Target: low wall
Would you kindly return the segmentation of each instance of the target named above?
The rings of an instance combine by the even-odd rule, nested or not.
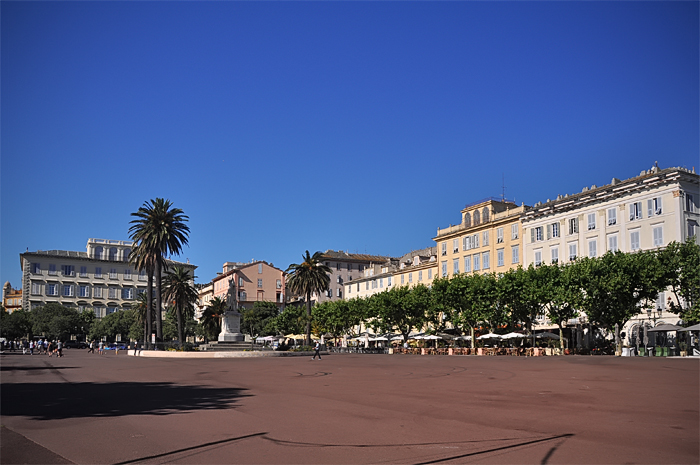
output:
[[[300,352],[274,351],[192,351],[192,352],[135,350],[131,349],[127,351],[129,356],[156,358],[240,358],[263,357],[284,357],[305,356],[310,357],[314,355],[313,351]],[[329,354],[326,350],[319,353],[323,356]]]

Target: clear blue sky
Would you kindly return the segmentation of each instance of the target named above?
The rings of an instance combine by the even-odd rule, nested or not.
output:
[[[209,281],[226,261],[267,260],[284,269],[305,251],[335,249],[397,256],[430,245],[437,229],[459,221],[459,210],[470,201],[500,194],[504,176],[507,197],[528,204],[639,174],[653,165],[699,167],[699,2],[18,2],[1,2],[1,214],[1,280],[20,286],[19,253],[27,250],[84,250],[88,238],[128,239],[129,216],[150,198],[168,197],[190,217],[190,243],[180,258],[198,265],[198,282]]]

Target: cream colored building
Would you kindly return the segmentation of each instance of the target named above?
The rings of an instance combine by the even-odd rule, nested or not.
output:
[[[461,223],[438,230],[434,239],[437,245],[438,276],[448,278],[460,273],[486,273],[493,272],[500,273],[522,265],[522,234],[520,220],[522,214],[529,208],[523,205],[518,206],[508,201],[502,201],[496,198],[489,198],[467,205],[461,212]]]
[[[598,257],[609,251],[631,252],[663,248],[672,241],[683,242],[689,237],[697,237],[700,210],[698,204],[700,197],[699,175],[682,168],[661,169],[654,167],[637,176],[623,181],[613,178],[610,184],[599,187],[594,185],[572,195],[559,195],[556,199],[537,204],[523,214],[524,246],[524,266],[555,263],[568,263],[579,257]],[[678,316],[665,311],[670,291],[659,295],[654,313],[657,322],[678,323]],[[623,330],[629,335],[634,326],[650,318],[646,313],[630,321]]]
[[[57,250],[26,252],[20,254],[20,263],[23,275],[23,286],[26,291],[22,303],[25,311],[53,302],[80,310],[92,309],[98,318],[119,310],[129,309],[134,305],[138,294],[147,291],[147,276],[145,272],[138,272],[127,260],[134,243],[129,241],[98,239],[88,239],[87,252]],[[195,265],[167,260],[169,264],[182,265],[194,275]]]

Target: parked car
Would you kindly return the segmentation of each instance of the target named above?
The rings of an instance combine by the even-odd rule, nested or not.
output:
[[[64,347],[67,348],[73,348],[84,349],[88,347],[88,343],[81,341],[70,340],[65,342]]]

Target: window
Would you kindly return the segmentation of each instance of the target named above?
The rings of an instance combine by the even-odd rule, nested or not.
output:
[[[632,221],[636,219],[641,219],[642,217],[642,205],[641,201],[629,204],[629,220]]]
[[[464,223],[466,227],[471,227],[471,217],[470,213],[465,213],[464,218]]]
[[[428,272],[428,279],[431,280],[432,278],[432,269],[429,269]]]
[[[412,273],[409,273],[408,276],[408,282],[410,283],[414,282],[412,280]]]
[[[87,271],[87,267],[85,266],[81,266],[80,268],[80,272],[79,276],[82,277],[87,277],[88,275]]]
[[[696,229],[698,225],[697,221],[692,220],[688,220],[687,227],[688,237],[694,237],[696,234]]]
[[[519,263],[519,246],[517,245],[513,246],[512,247],[512,264],[516,264]]]
[[[117,269],[115,268],[111,268],[109,272],[109,279],[117,279]]]
[[[458,250],[459,245],[459,241],[458,239],[454,239],[453,242],[453,253],[457,253],[459,249]]]
[[[447,261],[442,261],[441,263],[442,273],[442,277],[446,277],[447,275]]]
[[[663,228],[662,226],[658,226],[653,228],[652,233],[653,231],[653,245],[656,247],[663,246]]]
[[[612,208],[608,208],[607,211],[607,217],[608,225],[611,226],[616,224],[616,215],[617,209],[618,208],[614,207]]]
[[[102,276],[102,274],[101,267],[96,267],[95,270],[95,278],[101,278]]]
[[[118,295],[118,289],[113,287],[110,287],[108,293],[108,297],[111,299],[116,299]]]
[[[283,293],[279,292],[277,292],[276,295],[276,302],[281,303],[283,303]],[[349,291],[351,292],[351,287],[348,287]]]
[[[543,239],[543,228],[544,227],[541,226],[537,227],[531,228],[531,242],[542,241]]]
[[[484,207],[482,211],[482,216],[483,222],[488,222],[489,220],[489,211],[488,207]]]
[[[137,288],[136,291],[136,295],[138,296],[146,293],[146,289],[141,288]],[[208,299],[205,301],[209,302],[210,297],[205,298]]]
[[[70,265],[62,265],[62,272],[63,276],[73,276],[75,275],[74,266]]]
[[[453,274],[459,274],[459,259],[454,259],[453,262]]]
[[[489,244],[489,231],[483,231],[482,237],[483,245],[484,246],[488,246]]]
[[[385,278],[379,278],[378,280],[379,284],[379,288],[383,288],[383,279]]]
[[[480,235],[476,234],[472,236],[472,247],[474,248],[478,248],[479,246],[479,236]]]
[[[128,248],[123,250],[122,257],[123,261],[129,261],[129,256],[131,253],[131,249]]]
[[[95,248],[95,259],[100,260],[102,260],[103,252],[103,248],[100,246],[99,246]]]
[[[482,269],[486,270],[490,268],[490,253],[491,252],[487,251],[482,253]]]
[[[263,270],[263,265],[264,264],[260,263],[258,265],[258,274],[262,274]]]
[[[40,274],[41,272],[41,270],[40,263],[32,263],[31,266],[31,272],[34,274]]]
[[[467,236],[463,238],[463,249],[464,251],[472,249],[471,248],[471,236]]]
[[[392,286],[392,276],[389,276],[387,279],[387,285],[388,287]]]
[[[553,264],[557,264],[559,261],[558,247],[553,247],[550,249],[551,263]]]
[[[93,298],[102,298],[102,288],[100,287],[93,287]]]
[[[146,272],[145,270],[141,270],[139,273],[138,281],[146,281],[147,279]]]
[[[464,271],[465,273],[473,271],[471,269],[471,256],[465,256],[464,259]]]
[[[277,279],[276,282],[276,287],[277,289],[281,289],[282,287],[282,283],[280,279]]]
[[[261,279],[257,279],[257,286],[258,288],[262,288],[263,286],[263,280]]]
[[[56,265],[54,264],[50,264],[49,267],[49,275],[56,275],[57,273],[56,269]]]
[[[587,217],[588,229],[589,230],[595,230],[596,226],[596,214],[594,213],[589,213]]]
[[[402,274],[401,277],[401,284],[403,285],[405,281],[405,277],[404,276],[406,275]]]
[[[480,223],[480,214],[478,210],[475,210],[473,214],[473,222],[474,226],[479,225]]]
[[[66,297],[70,297],[74,296],[73,286],[69,284],[65,284],[67,285],[63,285],[63,288],[62,295]]]
[[[570,219],[569,220],[569,233],[570,235],[579,233],[579,223],[578,218],[572,218]]]
[[[512,224],[511,227],[511,239],[513,240],[518,239],[519,233],[519,231],[518,224]]]
[[[360,283],[357,283],[356,287],[356,291],[359,292],[360,290]]]
[[[132,278],[132,274],[130,269],[125,269],[124,272],[124,279],[127,280],[131,280]]]
[[[478,254],[474,254],[473,257],[473,270],[476,271],[480,270],[480,255]]]
[[[348,263],[347,265],[347,269],[348,271],[352,271],[352,263]]]
[[[657,197],[652,199],[648,199],[647,202],[648,217],[651,217],[655,215],[662,215],[662,201],[661,197]]]
[[[41,291],[42,285],[39,283],[32,282],[31,287],[31,294],[34,295],[40,295],[41,293]]]
[[[447,244],[446,242],[442,242],[441,245],[441,255],[444,256],[447,254]]]
[[[58,295],[58,285],[54,283],[47,283],[46,286],[46,295],[50,296],[54,296]]]
[[[613,252],[613,253],[618,251],[618,240],[617,235],[612,235],[608,236],[608,251]]]
[[[339,288],[337,288],[337,297],[340,298],[342,297],[342,290]]]
[[[247,299],[247,293],[245,291],[241,291],[240,294],[240,300],[242,301],[246,301]]]
[[[692,194],[685,193],[686,203],[686,211],[691,212],[695,212],[695,207],[694,198]]]
[[[639,230],[635,230],[637,231],[632,231],[630,234],[630,247],[632,251],[635,251],[640,249],[640,235]]]
[[[111,261],[115,261],[117,257],[117,248],[113,248],[115,247],[109,249],[109,260]]]
[[[78,291],[79,289],[79,297],[88,298],[90,297],[89,286],[87,285],[80,285]]]
[[[130,300],[133,299],[133,288],[123,288],[122,291],[122,299],[126,300]]]
[[[497,243],[503,243],[504,239],[503,234],[503,228],[497,228]]]
[[[118,311],[118,307],[107,307],[106,312],[107,315],[114,313]]]
[[[560,226],[559,222],[556,222],[551,224],[552,232],[552,237],[556,237],[554,238],[560,237]]]
[[[497,252],[497,266],[499,267],[504,266],[504,249],[498,249]]]
[[[569,245],[569,261],[574,261],[577,257],[577,245],[576,243],[572,243],[570,244]]]
[[[420,270],[418,272],[418,280],[420,283],[423,279],[423,272],[424,271]]]
[[[541,249],[534,252],[534,265],[536,266],[540,266],[542,263],[542,253]]]
[[[589,240],[588,243],[588,256],[592,258],[593,258],[597,256],[597,242],[594,238],[594,240]]]

